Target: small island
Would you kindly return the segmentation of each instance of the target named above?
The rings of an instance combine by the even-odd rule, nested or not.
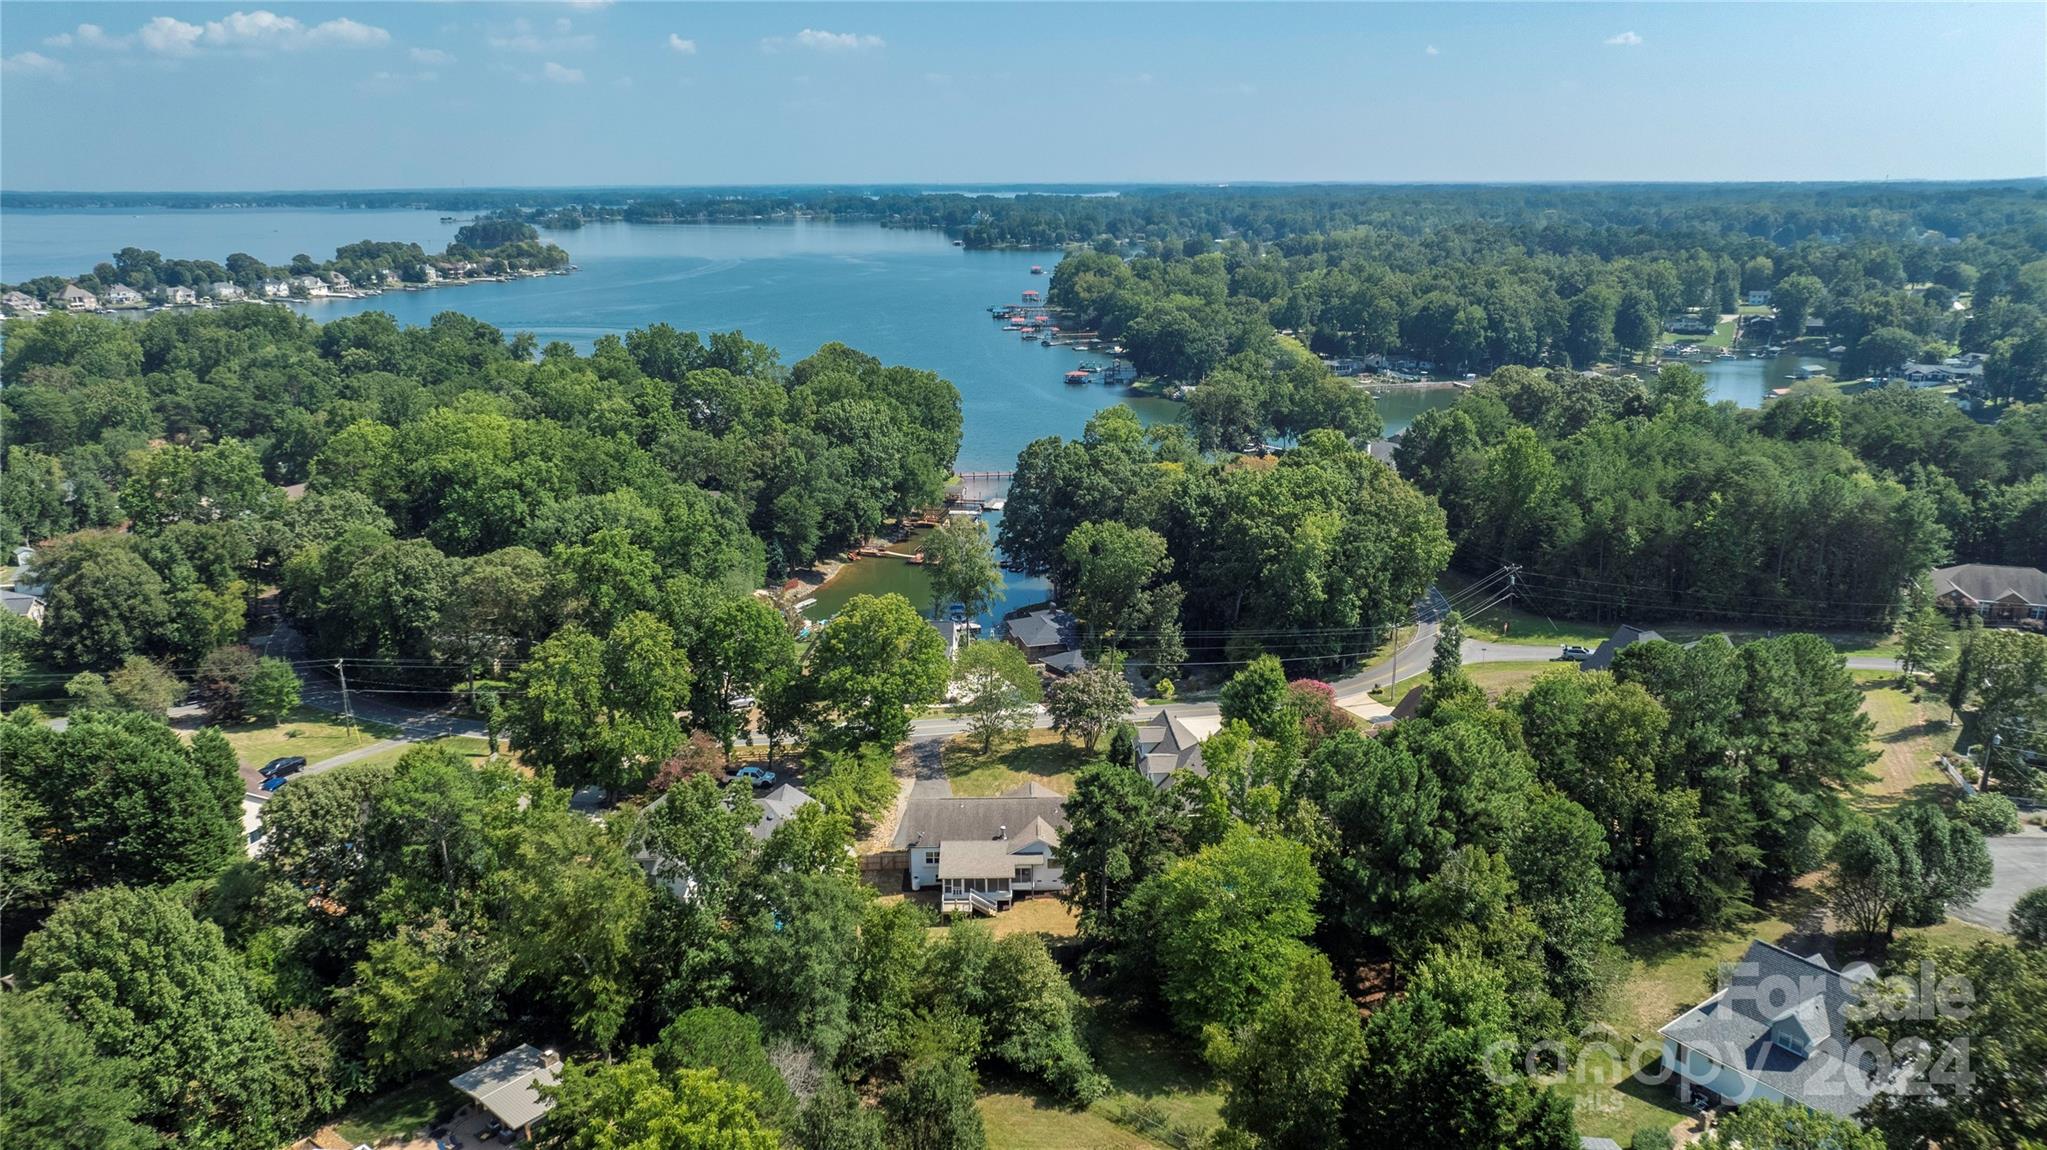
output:
[[[301,253],[283,265],[268,265],[247,253],[232,253],[221,262],[204,259],[168,259],[154,251],[125,246],[108,261],[74,277],[42,276],[17,284],[0,284],[0,307],[9,316],[33,316],[51,311],[139,311],[157,307],[207,307],[246,300],[286,302],[325,298],[360,298],[391,290],[408,290],[565,273],[573,269],[565,249],[540,240],[534,227],[517,219],[489,217],[462,226],[442,253],[431,256],[417,243],[365,240],[339,247],[332,259],[320,263]]]

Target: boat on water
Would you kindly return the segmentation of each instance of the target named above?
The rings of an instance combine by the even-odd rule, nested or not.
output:
[[[1092,361],[1082,361],[1078,366],[1082,372],[1093,372],[1099,370],[1099,365]]]
[[[1069,385],[1084,385],[1090,381],[1090,372],[1079,370],[1066,372],[1063,381]]]
[[[1021,338],[1027,341],[1037,337],[1038,334],[1035,328],[1027,327],[1021,329]]]
[[[1031,275],[1042,275],[1045,273],[1041,265],[1032,265],[1029,270]]]
[[[1054,340],[1049,336],[1045,336],[1040,340],[1041,346],[1048,347],[1054,346]]]

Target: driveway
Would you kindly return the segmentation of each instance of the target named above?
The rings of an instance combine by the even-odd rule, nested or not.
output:
[[[1998,931],[2008,931],[2008,916],[2018,898],[2029,891],[2047,885],[2047,829],[2025,824],[2019,833],[1987,838],[1986,842],[1994,867],[1992,884],[1976,901],[1953,912],[1954,916],[1975,925]]]

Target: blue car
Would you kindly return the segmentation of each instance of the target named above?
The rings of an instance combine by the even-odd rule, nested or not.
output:
[[[288,777],[281,775],[277,775],[264,779],[259,788],[266,793],[273,793],[288,783]]]

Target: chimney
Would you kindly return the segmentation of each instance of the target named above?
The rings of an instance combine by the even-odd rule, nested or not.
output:
[[[1006,840],[1008,837],[1007,828],[1006,824],[1001,826],[1000,825],[998,836],[997,835],[998,840]]]
[[[546,1068],[552,1070],[559,1070],[562,1065],[562,1059],[557,1050],[551,1048],[543,1051],[542,1056],[543,1063]]]

